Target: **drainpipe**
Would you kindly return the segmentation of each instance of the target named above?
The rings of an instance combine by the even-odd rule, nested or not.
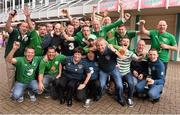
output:
[[[168,9],[169,5],[169,0],[166,0],[166,9]]]
[[[24,0],[22,0],[21,8],[24,9]]]
[[[13,2],[13,11],[15,8],[15,0],[11,1]]]
[[[141,7],[141,0],[138,0],[138,11],[140,11]]]

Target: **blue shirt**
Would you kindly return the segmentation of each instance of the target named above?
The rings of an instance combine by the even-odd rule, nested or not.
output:
[[[99,66],[100,69],[105,72],[108,73],[112,72],[116,66],[117,62],[116,58],[117,60],[117,55],[113,52],[107,47],[106,46],[104,53],[102,54],[101,55],[98,51],[97,54],[97,59]]]
[[[91,73],[91,80],[94,80],[98,78],[99,68],[97,62],[88,60],[86,60],[87,64],[88,67]]]
[[[84,79],[84,76],[86,76],[86,73],[90,73],[90,71],[84,60],[81,60],[79,63],[75,64],[74,64],[73,60],[73,56],[69,56],[67,57],[66,57],[65,61],[62,62],[63,68],[63,74],[64,74],[69,77],[73,79],[82,80]]]
[[[154,84],[152,85],[164,85],[165,81],[164,76],[165,72],[164,74],[165,70],[165,68],[163,62],[162,61],[158,59],[157,61],[153,62],[149,61],[148,66],[148,73],[152,78],[154,80]]]

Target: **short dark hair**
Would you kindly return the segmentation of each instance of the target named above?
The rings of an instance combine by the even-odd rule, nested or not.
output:
[[[152,48],[148,51],[150,52],[151,51],[156,51],[158,54],[158,50],[154,48]]]
[[[78,47],[74,49],[73,53],[79,53],[83,54],[83,52],[82,48],[81,48]]]
[[[26,53],[28,49],[33,49],[34,51],[36,50],[32,47],[26,47],[25,50]]]
[[[43,24],[39,24],[38,27],[38,28],[43,27],[48,27],[46,25],[42,23]]]
[[[82,29],[85,27],[89,27],[90,28],[88,25],[84,25],[83,24]]]
[[[51,49],[52,49],[56,51],[57,50],[53,47],[48,47],[47,51]]]

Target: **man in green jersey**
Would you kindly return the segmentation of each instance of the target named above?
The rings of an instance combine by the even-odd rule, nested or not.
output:
[[[12,64],[16,67],[16,72],[15,77],[16,81],[14,86],[11,98],[19,102],[23,102],[24,98],[23,96],[24,94],[25,89],[29,88],[28,89],[29,91],[28,93],[32,102],[36,101],[35,93],[38,93],[38,84],[36,79],[35,78],[35,73],[41,59],[41,57],[34,57],[35,53],[35,50],[32,48],[26,48],[24,54],[26,56],[22,57],[18,57],[14,58],[13,57],[15,53],[18,49],[20,47],[20,43],[18,42],[14,42],[13,47],[9,54],[7,55],[6,60],[7,61]]]
[[[168,62],[170,58],[169,53],[170,50],[175,51],[177,51],[177,45],[174,35],[171,34],[166,31],[167,29],[167,24],[165,20],[160,20],[157,26],[157,29],[155,30],[148,30],[144,27],[145,23],[145,20],[140,20],[140,32],[149,36],[151,40],[151,48],[155,48],[158,52],[159,58],[164,64],[165,66],[165,76],[166,74],[166,73]]]
[[[46,98],[48,98],[50,95],[50,94],[55,94],[56,91],[50,92],[52,90],[49,90],[55,88],[55,83],[58,78],[61,77],[61,69],[62,71],[61,62],[66,59],[64,58],[67,56],[61,55],[62,54],[56,56],[56,52],[55,48],[51,47],[49,47],[47,53],[47,60],[41,60],[39,67],[39,75],[38,77],[39,83],[38,85],[39,89],[41,92],[44,91],[45,97]],[[57,96],[55,95],[51,95],[53,97],[53,96]]]
[[[100,22],[101,21],[95,20],[94,20],[92,24],[93,30],[92,34],[93,32],[94,36],[95,34],[97,38],[102,37],[106,39],[107,41],[107,38],[111,38],[107,33],[112,29],[118,26],[123,24],[130,18],[130,14],[126,13],[124,17],[125,18],[119,19],[116,21],[112,23],[101,27]],[[108,40],[111,45],[111,42],[110,41],[112,40]],[[112,41],[112,44],[114,44],[114,41]]]
[[[13,18],[16,14],[16,11],[11,11],[9,14],[9,16],[5,26],[5,30],[9,33],[9,38],[6,46],[5,53],[5,57],[4,55],[5,59],[11,50],[13,46],[14,41],[16,41],[20,42],[20,48],[15,52],[14,57],[24,56],[24,52],[25,48],[29,43],[30,38],[28,30],[28,24],[25,22],[20,23],[19,27],[17,28],[12,28],[11,23]],[[12,87],[14,84],[14,80],[15,70],[14,66],[6,61],[6,69],[7,73],[8,85],[9,92],[11,92]]]
[[[42,56],[44,52],[43,48],[42,47],[42,43],[44,40],[45,35],[47,34],[47,30],[46,25],[41,24],[41,25],[38,26],[38,33],[35,29],[35,26],[34,26],[32,21],[31,20],[30,16],[30,12],[28,8],[26,7],[24,7],[24,13],[26,17],[26,20],[29,26],[31,32],[30,35],[30,41],[28,46],[34,48],[35,50],[35,55],[38,56]]]
[[[119,44],[121,42],[122,38],[129,38],[130,39],[130,43],[132,39],[136,37],[139,32],[137,31],[130,31],[126,29],[125,25],[121,25],[119,26],[118,27],[116,33],[115,31],[115,36],[117,40],[118,44],[119,45],[121,46],[121,44]]]

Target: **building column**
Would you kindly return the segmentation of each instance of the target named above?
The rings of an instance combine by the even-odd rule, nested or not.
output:
[[[180,43],[179,45],[180,41],[180,20],[179,22],[180,18],[180,14],[179,12],[176,16],[176,35],[175,36],[177,44],[178,50],[177,52],[174,52],[174,60],[176,61],[180,61]]]
[[[12,7],[14,8],[12,8],[14,11],[15,7],[15,0],[11,1],[13,2],[12,5],[13,3]]]
[[[24,0],[21,0],[21,8],[24,9]]]
[[[32,8],[35,8],[36,4],[36,0],[32,0]]]

